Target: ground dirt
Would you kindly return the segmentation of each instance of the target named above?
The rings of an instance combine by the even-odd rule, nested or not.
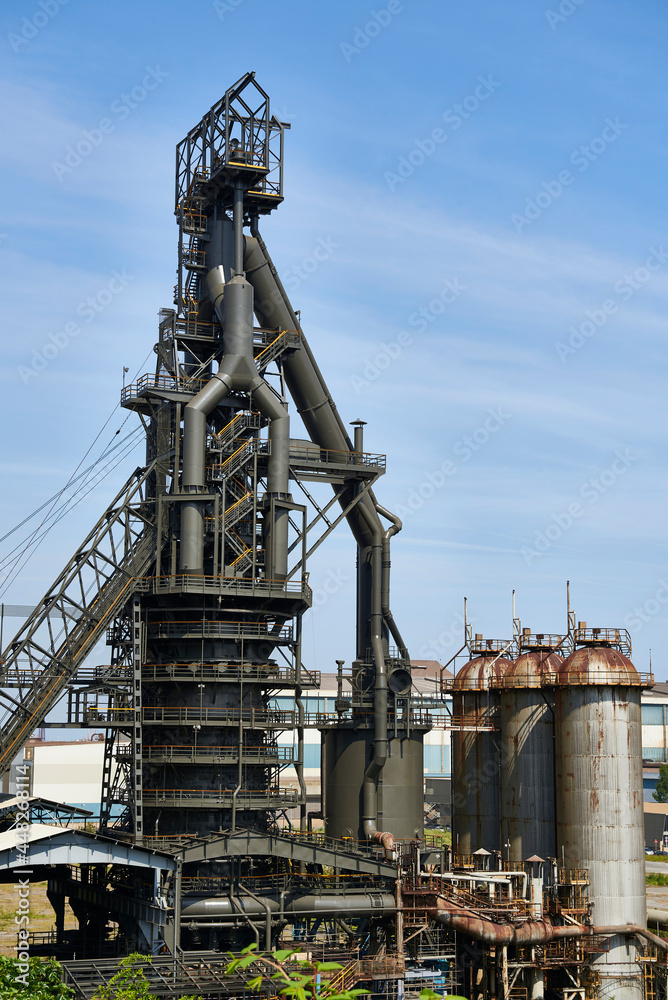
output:
[[[19,900],[17,882],[0,884],[0,955],[15,956],[16,934],[18,926],[15,922]],[[29,931],[36,933],[44,933],[55,929],[55,914],[46,896],[47,882],[30,883],[30,918]],[[65,929],[75,929],[78,923],[68,904],[65,906]]]

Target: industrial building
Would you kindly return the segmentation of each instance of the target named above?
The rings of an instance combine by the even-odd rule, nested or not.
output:
[[[421,679],[391,609],[391,549],[402,522],[379,500],[386,456],[365,451],[362,420],[344,424],[260,232],[260,220],[282,204],[285,131],[253,74],[246,74],[177,145],[175,211],[178,227],[178,265],[174,307],[160,310],[155,369],[123,388],[121,404],[141,421],[146,434],[146,464],[133,473],[3,653],[1,671],[0,770],[6,773],[30,736],[66,696],[68,725],[103,731],[101,824],[98,833],[43,821],[30,803],[30,823],[0,832],[0,871],[48,880],[58,931],[51,947],[64,957],[67,980],[81,998],[114,973],[114,955],[137,949],[155,957],[146,972],[161,995],[236,996],[246,981],[225,979],[226,953],[256,942],[260,950],[288,944],[321,957],[343,958],[340,985],[366,984],[373,994],[416,996],[424,982],[479,1000],[649,998],[665,995],[667,943],[647,926],[643,818],[643,745],[660,751],[653,717],[666,710],[658,699],[644,728],[640,706],[654,679],[633,666],[628,633],[615,627],[591,627],[570,612],[564,635],[535,632],[514,620],[504,640],[466,631],[450,671]],[[312,602],[307,560],[339,525],[349,527],[357,545],[355,659],[326,680],[303,660],[301,623]],[[433,780],[452,778],[452,846],[424,830],[425,749]],[[309,812],[308,771],[317,771],[318,746],[321,805]],[[67,901],[80,922],[77,934],[65,934],[63,913]],[[91,653],[106,641],[107,661],[91,666]]]

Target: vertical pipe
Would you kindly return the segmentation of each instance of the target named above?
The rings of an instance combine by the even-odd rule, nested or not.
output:
[[[296,770],[300,791],[300,833],[305,833],[307,829],[307,791],[304,776],[304,710],[302,698],[301,673],[301,655],[302,621],[303,612],[299,611],[297,615],[296,630],[296,641],[295,656],[296,678],[295,699],[298,714],[297,723],[298,757]]]
[[[374,748],[373,757],[364,774],[363,783],[363,797],[362,826],[365,837],[370,839],[377,833],[378,799],[377,783],[387,760],[388,749],[387,718],[388,711],[387,678],[382,630],[381,589],[382,557],[382,532],[379,526],[374,532],[371,549],[372,563],[371,639],[375,668],[374,697]],[[374,526],[372,519],[368,518],[369,527],[373,530]],[[365,518],[367,513],[363,510]]]
[[[243,190],[239,181],[236,181],[234,191],[233,217],[234,227],[234,272],[239,275],[243,274],[243,257],[244,251],[243,228]]]
[[[174,977],[177,978],[177,963],[178,957],[181,951],[181,916],[182,894],[182,868],[183,864],[182,859],[177,857],[176,862],[175,892],[174,899]]]

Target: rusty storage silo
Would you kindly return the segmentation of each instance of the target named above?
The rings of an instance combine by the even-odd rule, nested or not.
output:
[[[500,769],[500,834],[503,853],[512,863],[523,863],[529,856],[536,855],[545,859],[556,856],[554,741],[554,712],[549,678],[560,668],[564,658],[554,651],[561,643],[560,637],[542,634],[533,635],[525,628],[520,639],[520,656],[506,668],[499,680]]]
[[[582,622],[574,633],[576,648],[561,666],[555,678],[556,779],[557,801],[557,852],[566,869],[587,869],[589,880],[589,900],[594,903],[591,918],[596,927],[617,927],[628,924],[646,926],[646,907],[641,742],[641,688],[650,682],[640,676],[626,654],[631,654],[628,634],[623,630],[587,628]],[[638,963],[635,938],[621,933],[609,937],[609,949],[593,957],[593,965],[600,983],[599,996],[619,1000],[635,1000],[642,995],[642,969]]]
[[[496,640],[483,640],[482,636],[476,635],[469,648],[471,654],[477,654],[461,668],[454,680],[453,686],[452,777],[453,847],[458,854],[468,855],[481,848],[491,851],[500,849],[499,824],[499,761],[498,734],[491,729],[498,723],[499,691],[492,683],[496,684],[510,666],[510,661],[501,655],[509,643]]]

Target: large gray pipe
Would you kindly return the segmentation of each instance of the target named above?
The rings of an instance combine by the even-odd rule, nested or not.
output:
[[[311,915],[325,914],[333,912],[346,913],[350,916],[363,916],[382,911],[386,913],[395,911],[396,903],[393,895],[388,893],[351,895],[342,894],[310,895],[293,897],[283,908],[282,914]],[[279,901],[272,897],[239,897],[219,896],[206,899],[184,896],[181,911],[183,921],[189,918],[233,919],[243,913],[250,916],[265,915],[268,908],[273,914],[280,911]]]
[[[387,759],[388,748],[387,729],[387,676],[385,662],[386,627],[390,629],[403,658],[409,655],[389,607],[390,571],[390,538],[401,529],[401,521],[377,503],[370,492],[346,516],[358,546],[357,657],[366,661],[367,650],[371,645],[375,667],[374,712],[374,754],[363,778],[363,829],[366,837],[373,838],[379,834],[377,823],[377,782]],[[289,389],[311,439],[322,448],[337,451],[352,451],[353,447],[265,245],[255,224],[252,228],[253,238],[246,240],[245,270],[255,289],[255,311],[261,325],[300,330],[302,349],[284,361],[284,372]],[[379,512],[393,523],[384,534]],[[346,491],[340,500],[343,507],[350,502],[353,493]]]
[[[268,497],[275,502],[287,499],[289,488],[289,419],[287,408],[259,374],[253,356],[253,288],[243,275],[237,274],[226,283],[223,265],[218,265],[207,273],[207,284],[210,297],[223,328],[223,355],[218,370],[204,387],[184,408],[183,464],[182,483],[184,492],[193,493],[193,502],[184,502],[181,520],[181,540],[180,567],[182,572],[202,575],[203,571],[203,503],[194,498],[205,489],[205,449],[207,417],[232,390],[241,390],[249,393],[255,406],[270,420],[269,433],[270,451],[268,471]],[[274,579],[283,579],[287,576],[288,510],[276,505],[269,529],[267,574]]]
[[[402,522],[397,516],[379,504],[374,498],[376,509],[379,514],[392,522],[390,526],[384,533],[382,545],[382,574],[381,597],[381,607],[383,618],[389,629],[395,641],[401,657],[408,661],[408,652],[400,632],[391,612],[389,600],[390,596],[390,572],[391,568],[390,547],[390,539],[402,529]]]
[[[374,698],[374,750],[372,759],[365,771],[363,779],[362,812],[362,825],[365,838],[372,839],[379,833],[377,822],[378,814],[378,789],[377,784],[387,760],[388,750],[387,718],[388,710],[387,677],[382,629],[382,551],[383,537],[381,525],[370,522],[369,526],[374,529],[372,547],[372,577],[371,638],[375,667]]]
[[[245,271],[255,290],[255,312],[261,326],[285,330],[294,329],[300,332],[302,348],[284,359],[283,366],[286,383],[311,440],[324,449],[342,452],[353,451],[353,446],[276,271],[256,226],[252,226],[253,237],[246,237]],[[371,548],[374,532],[368,527],[371,522],[382,528],[372,495],[367,494],[346,516],[358,548],[357,659],[365,661],[370,645],[371,592],[372,588]],[[340,501],[342,507],[347,506],[354,497],[353,488],[343,491]]]

